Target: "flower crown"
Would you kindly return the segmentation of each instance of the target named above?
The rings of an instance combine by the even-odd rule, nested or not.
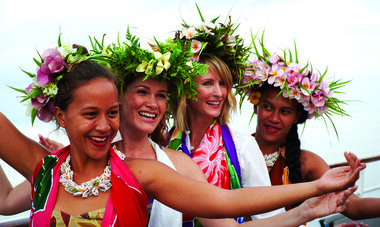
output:
[[[153,52],[140,47],[139,39],[131,35],[128,28],[126,35],[126,40],[122,43],[113,44],[105,47],[102,40],[101,44],[95,39],[92,46],[95,53],[106,52],[105,59],[110,69],[115,71],[119,78],[121,94],[123,91],[125,77],[131,77],[144,76],[143,80],[150,78],[162,81],[166,81],[170,83],[168,92],[169,100],[186,95],[190,98],[194,98],[197,93],[196,84],[194,78],[207,72],[207,65],[190,61],[191,55],[190,49],[184,48],[181,43],[170,39],[163,43],[156,41],[156,45],[151,45]]]
[[[244,97],[248,95],[251,102],[256,106],[262,94],[256,91],[265,83],[281,89],[278,95],[282,94],[285,98],[294,99],[303,105],[304,110],[308,112],[308,119],[327,116],[332,123],[331,118],[332,113],[344,116],[349,116],[340,106],[340,104],[345,104],[345,102],[333,97],[334,93],[343,93],[336,90],[346,85],[350,81],[342,82],[339,80],[334,80],[328,83],[325,79],[327,69],[322,73],[315,73],[309,63],[305,66],[301,66],[298,61],[297,49],[295,44],[294,56],[289,49],[284,49],[282,57],[276,54],[271,55],[264,46],[262,39],[259,42],[263,55],[260,54],[255,43],[256,36],[253,39],[253,45],[255,50],[255,54],[257,58],[248,64],[248,68],[242,75],[242,85],[239,89],[238,93],[242,96],[240,103],[241,104]]]
[[[64,74],[68,73],[72,66],[88,59],[96,59],[97,56],[82,55],[86,52],[81,46],[68,44],[62,45],[60,34],[58,40],[58,47],[46,49],[41,56],[37,50],[40,60],[33,58],[34,62],[38,65],[37,74],[31,73],[21,69],[25,73],[33,80],[31,84],[24,89],[20,89],[12,87],[9,87],[19,92],[23,93],[21,103],[29,99],[32,107],[30,112],[32,124],[33,125],[36,117],[44,122],[49,122],[54,119],[54,105],[55,97],[58,91],[57,84]]]
[[[233,80],[234,84],[237,84],[241,74],[245,70],[246,66],[245,62],[247,61],[250,48],[243,45],[243,40],[239,35],[233,34],[239,26],[231,23],[231,18],[229,15],[227,24],[217,23],[219,16],[213,19],[210,23],[206,23],[197,4],[196,6],[202,22],[199,26],[193,26],[189,25],[185,22],[183,22],[181,31],[176,31],[175,40],[180,40],[183,44],[183,46],[191,46],[192,60],[198,62],[201,55],[214,55],[221,59],[229,68],[233,76]]]

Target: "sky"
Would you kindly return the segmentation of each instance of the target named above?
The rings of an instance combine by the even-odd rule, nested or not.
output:
[[[351,117],[334,117],[333,119],[339,133],[339,140],[329,124],[327,129],[323,120],[312,120],[307,123],[301,135],[302,148],[315,152],[329,163],[343,162],[343,151],[352,151],[362,158],[379,155],[380,139],[380,103],[377,97],[377,87],[380,83],[379,57],[380,49],[380,2],[373,0],[354,1],[350,0],[286,0],[282,1],[236,0],[219,0],[215,1],[197,1],[206,22],[220,15],[222,23],[229,12],[232,17],[232,21],[241,23],[237,32],[245,39],[245,45],[250,43],[250,34],[265,31],[265,41],[267,48],[272,52],[279,52],[284,48],[293,48],[293,42],[296,41],[300,63],[310,61],[315,69],[323,71],[328,67],[327,77],[353,81],[342,90],[346,93],[338,96],[345,100],[350,100],[345,108]],[[0,2],[0,95],[1,99],[0,111],[6,115],[16,127],[31,138],[36,139],[38,133],[66,142],[64,132],[55,132],[55,125],[38,122],[31,128],[30,117],[25,115],[25,106],[19,103],[18,94],[7,86],[24,88],[32,81],[19,68],[33,72],[37,68],[32,59],[38,57],[37,50],[41,53],[47,48],[56,47],[59,32],[62,32],[62,42],[78,43],[90,48],[89,35],[99,38],[106,34],[106,41],[115,41],[119,33],[122,39],[129,25],[133,33],[141,37],[142,43],[151,40],[153,36],[160,40],[173,36],[173,31],[179,29],[182,21],[196,25],[201,22],[193,1],[182,0],[156,1],[151,0],[125,1],[110,0],[106,1],[69,1],[54,2],[46,0],[22,1],[6,0]],[[249,123],[253,108],[252,104],[245,104],[240,112],[234,113],[230,126],[251,134],[255,129],[255,118]]]

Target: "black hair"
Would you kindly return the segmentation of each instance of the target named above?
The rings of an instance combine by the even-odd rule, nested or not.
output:
[[[103,78],[107,79],[112,82],[116,85],[116,77],[111,71],[97,63],[90,60],[87,60],[74,65],[73,65],[68,73],[64,74],[57,84],[58,91],[55,98],[55,106],[59,107],[62,111],[66,111],[70,103],[72,103],[74,98],[73,95],[77,88],[85,84],[94,79],[99,78]]]
[[[290,182],[294,183],[298,183],[302,182],[301,167],[300,155],[301,153],[301,144],[298,133],[298,124],[301,124],[305,122],[308,116],[308,113],[303,109],[303,105],[302,104],[298,104],[298,110],[300,114],[300,116],[296,124],[293,124],[286,137],[285,148],[285,155],[287,164],[289,168],[289,178]]]

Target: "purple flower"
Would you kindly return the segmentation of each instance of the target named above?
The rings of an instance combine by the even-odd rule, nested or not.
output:
[[[45,122],[49,122],[52,118],[54,114],[54,99],[48,96],[43,96],[42,94],[31,99],[31,102],[33,107],[38,110],[37,116],[41,121]]]
[[[41,121],[46,122],[46,123],[51,121],[54,115],[54,99],[52,98],[50,98],[46,105],[45,105],[38,111],[37,116]]]
[[[280,58],[275,54],[273,55],[269,58],[269,62],[273,64],[278,63],[280,60]]]
[[[25,93],[27,94],[33,89],[34,85],[32,82],[29,86],[28,84],[28,87],[25,88]]]
[[[37,73],[37,82],[42,86],[43,86],[50,82],[53,82],[55,78],[50,74],[61,72],[65,65],[68,69],[70,66],[66,63],[65,62],[60,53],[57,49],[50,48],[50,49],[45,50],[42,56],[42,57],[44,61],[41,65],[41,66]]]

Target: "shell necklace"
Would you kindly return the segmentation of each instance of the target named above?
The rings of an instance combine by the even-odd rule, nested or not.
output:
[[[79,185],[73,181],[73,172],[69,163],[70,159],[70,153],[66,159],[61,165],[61,171],[60,169],[61,175],[59,181],[64,187],[66,191],[74,196],[81,196],[85,198],[92,195],[97,196],[99,193],[99,191],[105,192],[112,187],[111,180],[111,165],[109,160],[104,170],[103,174],[92,179]]]
[[[280,150],[270,154],[264,154],[264,156],[265,162],[267,167],[269,168],[273,167],[277,160],[279,156],[283,149],[281,146],[279,149]]]

